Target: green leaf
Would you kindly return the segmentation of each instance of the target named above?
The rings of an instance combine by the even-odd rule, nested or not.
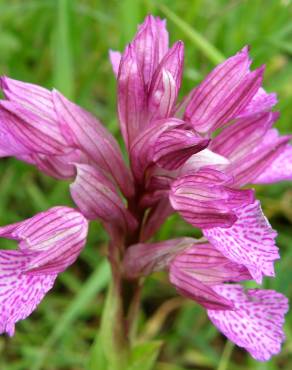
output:
[[[154,369],[155,364],[163,343],[162,341],[152,341],[136,345],[132,350],[130,360],[130,364],[126,370],[150,370]]]

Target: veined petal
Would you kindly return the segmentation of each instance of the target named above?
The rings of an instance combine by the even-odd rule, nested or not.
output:
[[[245,266],[233,262],[227,258],[212,245],[198,241],[198,242],[191,245],[183,250],[177,255],[175,257],[172,262],[178,268],[186,272],[194,278],[205,284],[210,286],[226,282],[237,282],[245,280],[252,280],[252,277]]]
[[[267,184],[287,180],[292,181],[292,146],[288,143],[279,154],[274,159],[264,170],[253,182],[255,184]]]
[[[153,161],[159,166],[169,170],[173,170],[177,169],[183,165],[192,155],[199,152],[207,147],[210,141],[209,139],[203,138],[191,131],[177,128],[177,129],[168,130],[161,133],[155,143]]]
[[[74,177],[76,173],[75,163],[87,163],[88,159],[81,151],[77,150],[73,150],[67,154],[59,156],[45,156],[47,155],[33,153],[28,155],[21,155],[15,156],[19,159],[37,166],[37,168],[48,175],[53,177],[57,179],[70,179]]]
[[[146,129],[139,134],[136,139],[133,143],[130,150],[130,154],[132,170],[136,179],[141,182],[148,166],[154,162],[154,154],[156,142],[159,137],[163,132],[174,129],[184,125],[183,121],[173,118],[162,120]]]
[[[262,141],[264,136],[278,118],[279,114],[275,112],[264,112],[249,116],[236,120],[236,122],[222,130],[220,134],[212,140],[210,147],[213,151],[225,157],[234,162],[243,158],[253,151]]]
[[[275,93],[271,93],[269,95],[261,86],[250,102],[243,112],[240,115],[240,117],[270,110],[273,106],[277,104],[277,97]]]
[[[0,157],[17,156],[28,153],[31,151],[19,141],[15,137],[10,131],[9,126],[10,126],[10,122],[12,118],[10,113],[4,110],[0,110]]]
[[[37,85],[25,82],[20,81],[4,76],[0,78],[0,86],[3,91],[6,99],[13,102],[18,104],[29,111],[33,112],[37,115],[43,118],[52,123],[52,129],[58,131],[58,127],[54,124],[55,120],[53,119],[56,115],[54,107],[51,96],[51,92],[47,89]]]
[[[263,67],[251,72],[248,70],[251,63],[248,54],[248,48],[244,49],[215,68],[199,86],[191,92],[191,97],[187,105],[184,118],[191,123],[195,130],[201,133],[207,133],[215,130],[221,127],[244,111],[258,90],[262,83]]]
[[[34,252],[0,250],[0,288],[1,286],[0,303],[1,308],[0,317],[0,334],[7,333],[10,337],[14,334],[16,322],[24,319],[32,313],[48,291],[52,288],[57,274],[43,275],[34,275],[25,273],[25,272],[33,259],[35,254]]]
[[[127,278],[134,278],[151,274],[153,272],[165,269],[173,258],[183,250],[189,247],[198,241],[192,238],[178,238],[176,239],[172,239],[156,243],[141,243],[130,246],[127,250],[124,258],[123,265],[124,273]]]
[[[25,253],[30,253],[34,252],[35,254],[26,265],[26,271],[35,274],[55,274],[63,271],[74,262],[85,245],[88,227],[88,223],[82,214],[71,208],[61,207],[54,207],[44,212],[42,212],[24,221],[9,225],[0,228],[0,236],[5,238],[17,240],[19,243],[19,248]]]
[[[137,34],[134,39],[132,43],[134,49],[137,57],[137,61],[142,74],[145,85],[146,87],[150,83],[154,73],[159,63],[168,50],[168,33],[166,29],[166,21],[162,20],[158,17],[153,17],[152,15],[148,15],[145,19],[144,23],[139,26]]]
[[[121,152],[115,139],[101,124],[98,120],[89,113],[67,99],[57,91],[52,91],[55,107],[63,134],[72,147],[87,154],[91,163],[95,163],[99,167],[108,173],[116,182],[124,194],[127,196],[133,195],[133,186],[130,173],[123,160]]]
[[[112,66],[113,71],[116,77],[118,76],[119,68],[121,60],[121,53],[117,51],[109,50],[109,55]]]
[[[173,46],[164,57],[154,74],[150,87],[148,99],[149,121],[153,122],[155,120],[169,117],[173,111],[174,107],[181,84],[184,57],[183,56],[183,43],[179,41],[173,45]]]
[[[136,55],[133,47],[129,44],[121,59],[118,80],[118,111],[121,131],[127,147],[129,148],[138,134],[144,127],[146,123],[145,120],[146,94],[146,89],[140,69],[138,65]]]
[[[60,155],[66,153],[67,146],[64,137],[56,129],[57,122],[52,122],[50,116],[48,119],[42,118],[34,112],[28,110],[17,103],[6,100],[1,100],[0,103],[1,116],[5,123],[6,128],[13,137],[25,147],[27,151],[36,152],[49,155],[51,154],[56,155]]]
[[[213,246],[219,250],[225,257],[237,263],[245,265],[255,280],[259,283],[261,283],[263,275],[274,276],[274,269],[273,264],[275,260],[279,259],[278,249],[275,244],[276,233],[271,227],[268,221],[262,212],[259,201],[255,201],[253,204],[247,205],[234,211],[237,217],[237,221],[230,228],[226,229],[220,227],[216,227],[204,230],[204,234]]]
[[[282,343],[285,339],[285,335],[283,331],[284,316],[288,309],[288,299],[283,295],[272,290],[251,289],[245,292],[242,286],[236,285],[219,285],[213,288],[219,295],[233,302],[235,310],[212,310],[208,309],[208,315],[213,324],[230,340],[239,346],[245,348],[257,361],[267,361],[274,355],[280,352]]]
[[[124,230],[130,229],[136,226],[136,222],[132,215],[128,212],[112,182],[100,171],[89,165],[81,164],[76,164],[77,176],[74,182],[70,187],[72,198],[82,212],[90,220],[99,219],[106,223],[110,223]]]
[[[230,228],[237,219],[235,210],[246,204],[252,203],[254,199],[253,191],[249,190],[237,190],[227,186],[230,182],[230,178],[218,171],[213,169],[200,169],[197,173],[190,175],[184,175],[173,182],[169,197],[172,207],[179,212],[184,219],[195,227],[204,228],[213,228],[217,226],[225,228]]]
[[[250,183],[254,183],[259,175],[268,168],[272,164],[275,159],[279,157],[286,147],[292,136],[279,136],[277,130],[271,128],[262,139],[261,143],[251,152],[247,154],[241,158],[233,161],[224,171],[234,177],[234,186],[243,186]]]
[[[208,309],[219,310],[233,310],[233,304],[229,299],[217,294],[213,287],[203,283],[192,275],[188,273],[175,264],[175,262],[170,263],[169,274],[170,281],[176,288],[178,292],[184,296],[193,300],[200,304],[204,307]]]

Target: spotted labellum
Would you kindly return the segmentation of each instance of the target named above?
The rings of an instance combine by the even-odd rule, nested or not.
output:
[[[0,101],[0,157],[11,156],[35,166],[46,175],[71,181],[70,192],[76,208],[58,206],[44,211],[21,222],[0,227],[0,237],[16,240],[18,249],[0,251],[0,331],[13,336],[16,322],[29,316],[51,288],[57,276],[73,263],[85,246],[89,221],[99,220],[107,231],[110,239],[108,254],[114,281],[123,300],[123,286],[139,282],[154,272],[164,270],[178,293],[203,306],[211,322],[230,340],[247,351],[257,360],[266,361],[279,352],[285,338],[282,326],[288,307],[287,298],[277,291],[261,289],[245,289],[241,283],[249,280],[261,284],[264,277],[275,277],[274,262],[280,258],[275,242],[276,234],[264,215],[252,185],[273,183],[284,180],[292,180],[292,149],[289,136],[281,136],[273,126],[278,118],[278,113],[271,110],[277,102],[275,94],[266,92],[262,86],[264,67],[252,70],[248,47],[244,48],[219,65],[182,100],[177,100],[182,80],[184,57],[184,43],[179,41],[170,46],[165,21],[150,15],[138,29],[136,36],[123,52],[110,51],[110,59],[117,82],[117,106],[118,118],[130,165],[125,162],[117,141],[98,119],[66,98],[58,91],[19,81],[3,76],[0,81],[4,99]],[[176,212],[188,223],[202,232],[202,238],[183,237],[161,241],[154,237],[167,218]],[[127,314],[124,304],[121,318]]]

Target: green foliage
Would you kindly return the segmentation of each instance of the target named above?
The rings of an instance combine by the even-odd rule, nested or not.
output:
[[[118,135],[115,82],[108,59],[108,48],[121,50],[133,35],[137,24],[150,12],[167,18],[172,42],[178,39],[184,40],[186,54],[183,93],[187,92],[203,78],[223,56],[228,57],[247,44],[251,46],[251,54],[254,60],[253,68],[266,62],[265,89],[278,92],[281,117],[277,126],[282,133],[291,132],[292,101],[292,3],[288,0],[113,0],[0,0],[0,74],[50,87],[57,87],[66,95],[98,116],[114,134]],[[104,262],[106,235],[100,225],[92,224],[88,243],[77,263],[60,276],[54,288],[31,317],[17,325],[16,335],[11,339],[0,337],[0,369],[14,370],[33,369],[56,370],[77,370],[86,368],[90,349],[100,325],[100,317],[104,301],[104,289],[110,276]],[[151,362],[160,350],[160,340],[164,343],[158,358],[159,362],[153,370],[224,370],[271,370],[292,368],[292,313],[288,314],[286,328],[287,339],[281,354],[267,364],[255,363],[247,354],[236,347],[232,348],[209,322],[203,309],[191,302],[178,297],[164,274],[157,274],[147,280],[143,293],[143,304],[138,331],[148,344],[135,350],[132,369],[151,369]],[[55,181],[37,172],[34,168],[12,159],[5,159],[0,161],[0,223],[5,224],[17,221],[57,204],[72,205],[68,192],[68,183]],[[257,193],[263,203],[265,212],[279,233],[278,244],[283,258],[277,265],[277,279],[265,279],[265,287],[278,290],[292,297],[292,276],[291,271],[292,249],[292,193],[290,183],[258,188]],[[193,230],[177,217],[172,217],[157,235],[157,239],[194,234]],[[11,247],[11,243],[1,240],[1,248]]]
[[[131,352],[130,364],[127,370],[153,370],[157,358],[161,349],[162,343],[161,341],[154,341],[150,342],[145,342],[134,347],[132,353]]]

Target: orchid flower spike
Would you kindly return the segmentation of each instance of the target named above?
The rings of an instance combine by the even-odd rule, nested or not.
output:
[[[55,90],[50,90],[3,76],[0,81],[4,99],[0,101],[0,157],[13,156],[34,166],[44,173],[57,179],[71,179],[70,191],[77,208],[56,207],[38,214],[27,220],[0,228],[0,236],[17,240],[18,250],[0,250],[0,331],[13,335],[15,323],[29,315],[52,286],[57,275],[74,262],[85,244],[88,220],[100,220],[110,237],[109,260],[112,265],[114,283],[122,287],[124,282],[136,281],[158,270],[167,270],[170,282],[178,292],[203,306],[213,324],[227,337],[239,346],[245,348],[256,360],[265,361],[278,352],[285,337],[282,327],[289,303],[283,295],[272,290],[256,289],[245,290],[239,283],[245,280],[254,280],[260,284],[265,276],[275,276],[274,262],[280,258],[275,242],[276,234],[265,217],[251,185],[276,182],[282,180],[292,180],[292,149],[289,135],[281,136],[273,126],[279,115],[271,110],[277,102],[275,94],[266,92],[262,86],[264,67],[252,70],[249,49],[245,47],[219,65],[196,87],[179,102],[178,97],[182,81],[184,58],[184,43],[179,41],[170,46],[165,20],[149,15],[139,27],[136,35],[123,52],[110,51],[110,58],[117,83],[117,110],[120,127],[129,159],[129,167],[125,162],[117,141],[99,120]],[[179,238],[164,241],[150,240],[169,216],[176,212],[190,225],[202,231],[203,239]]]

